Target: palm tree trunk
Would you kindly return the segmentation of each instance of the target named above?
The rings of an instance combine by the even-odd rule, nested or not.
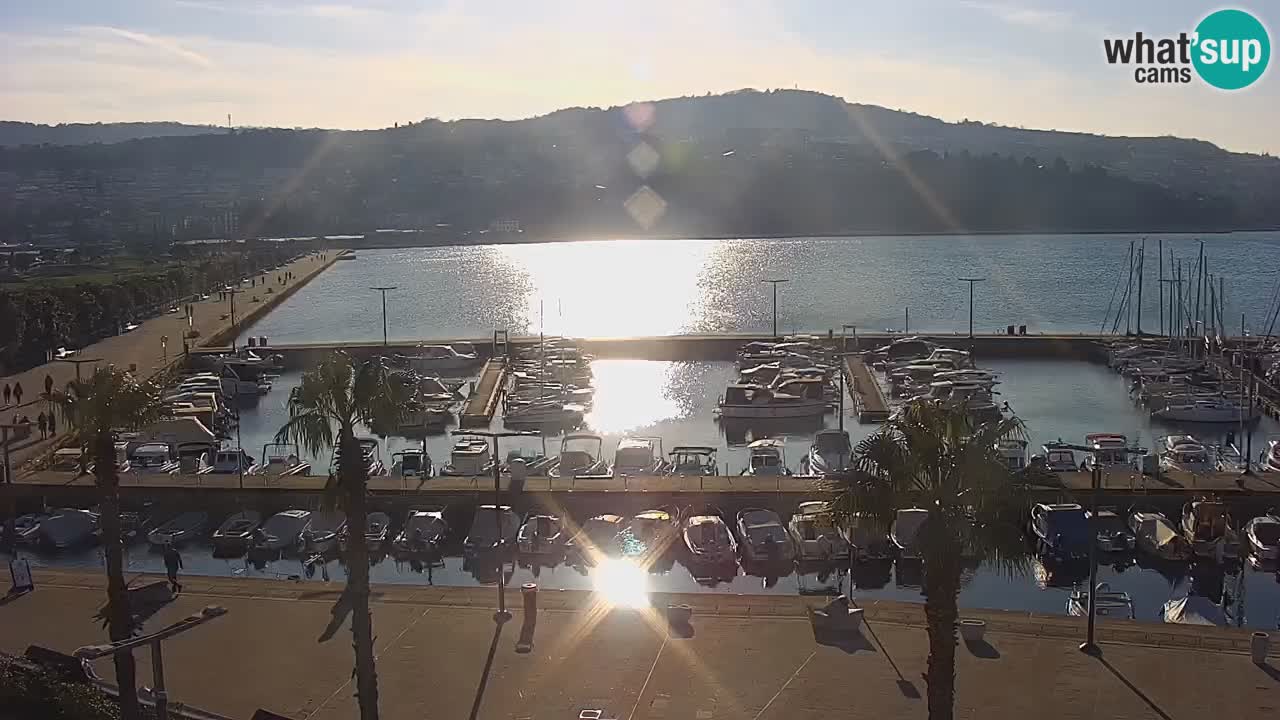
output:
[[[108,580],[107,595],[107,616],[109,635],[112,642],[130,639],[133,630],[123,566],[123,550],[119,509],[119,489],[113,438],[111,432],[98,432],[94,439],[94,474],[99,493],[100,513],[99,524]],[[125,720],[138,720],[140,715],[137,691],[135,662],[131,651],[113,654],[113,658],[120,695],[121,714]]]
[[[346,593],[351,604],[351,627],[355,657],[357,696],[361,720],[378,720],[378,693],[371,612],[369,604],[370,594],[368,552],[365,535],[367,524],[366,494],[367,470],[363,464],[361,450],[352,431],[345,429],[340,432],[341,453],[339,469],[348,525],[347,558],[348,579]]]
[[[931,720],[950,720],[953,716],[958,615],[957,604],[961,571],[961,556],[958,544],[937,526],[935,535],[929,532],[929,525],[935,525],[931,519],[921,531],[926,535],[923,588],[925,596],[925,614],[930,649],[925,676],[928,696],[928,715]]]

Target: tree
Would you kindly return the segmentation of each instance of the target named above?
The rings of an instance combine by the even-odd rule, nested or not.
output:
[[[89,448],[93,463],[93,472],[99,495],[101,540],[108,579],[106,618],[110,639],[114,642],[129,639],[136,629],[128,603],[128,592],[123,569],[123,548],[120,515],[119,483],[115,450],[116,432],[142,429],[163,418],[168,410],[162,399],[162,388],[153,383],[140,381],[126,372],[113,367],[99,368],[86,380],[69,382],[66,392],[54,393],[53,400],[61,407],[66,423],[76,435],[82,448]],[[131,651],[113,655],[120,694],[121,713],[126,720],[139,718],[135,664]]]
[[[296,442],[314,456],[336,445],[338,466],[336,481],[332,473],[325,491],[327,500],[334,501],[345,511],[348,526],[347,557],[348,581],[342,597],[335,608],[335,618],[349,608],[355,658],[356,694],[362,720],[376,720],[378,716],[378,694],[369,598],[370,594],[368,554],[364,533],[367,523],[366,499],[368,471],[356,433],[358,426],[382,429],[395,427],[410,397],[409,386],[403,374],[387,370],[379,360],[356,362],[344,353],[335,352],[302,377],[300,384],[291,391],[288,404],[290,419],[276,434],[277,442]]]
[[[831,480],[839,494],[833,506],[838,519],[846,521],[856,513],[882,529],[889,529],[899,508],[920,507],[930,514],[916,537],[923,565],[926,622],[930,648],[926,676],[930,720],[950,720],[953,714],[958,596],[965,557],[993,563],[1011,572],[1021,568],[1026,559],[1026,544],[1021,525],[1028,506],[1025,478],[1014,475],[996,449],[1001,440],[1027,438],[1022,422],[1014,417],[978,425],[962,410],[920,400],[904,407],[900,414],[855,447],[852,473]]]

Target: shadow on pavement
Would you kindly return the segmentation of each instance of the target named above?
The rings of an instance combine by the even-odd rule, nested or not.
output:
[[[338,597],[331,609],[331,620],[316,641],[322,643],[331,639],[342,626],[351,611],[351,604],[348,598],[348,593],[344,590]]]
[[[1142,700],[1163,720],[1171,720],[1170,716],[1158,705],[1153,701],[1141,690],[1131,682],[1118,670],[1103,657],[1099,655],[1098,661],[1137,696]]]
[[[167,605],[173,601],[175,597],[171,591],[167,582],[163,581],[158,581],[137,587],[129,587],[127,593],[127,603],[130,615],[130,620],[134,628],[141,628],[144,623]],[[104,627],[109,621],[109,607],[104,604],[93,617],[102,621]]]
[[[15,601],[20,598],[33,592],[34,591],[28,590],[16,591],[10,590],[7,594],[0,598],[0,607],[1,607]]]
[[[1269,663],[1265,662],[1261,664],[1256,664],[1256,666],[1270,677],[1274,681],[1280,683],[1280,670],[1272,667]]]
[[[881,653],[886,659],[899,679],[896,682],[899,690],[903,696],[909,699],[920,699],[921,696],[918,690],[911,681],[907,680],[902,674],[891,656],[874,631],[870,623],[864,620],[862,626],[871,637],[879,648]]]
[[[853,654],[861,650],[876,652],[875,646],[871,644],[861,632],[854,630],[850,631],[820,630],[815,628],[814,633],[815,641],[820,645],[835,648],[849,654]]]
[[[998,650],[990,645],[985,639],[973,641],[964,641],[966,646],[970,653],[976,657],[983,659],[999,659],[1001,655]]]
[[[479,712],[497,648],[505,623],[499,622],[495,628],[493,637],[478,686],[472,708],[469,716],[470,720],[476,720],[479,716]]]

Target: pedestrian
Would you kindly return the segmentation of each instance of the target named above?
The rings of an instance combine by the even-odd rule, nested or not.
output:
[[[3,394],[4,404],[7,406],[10,402],[11,397],[12,393],[12,389],[9,384],[6,383],[3,388]]]
[[[46,431],[47,433],[46,417],[43,411],[38,414],[37,420],[37,424],[42,440],[47,437]]]
[[[182,559],[180,554],[174,545],[171,542],[165,545],[164,556],[164,560],[171,589],[174,594],[180,593],[182,586],[178,581],[178,572],[183,566]]]
[[[14,399],[16,404],[21,405],[22,401],[23,390],[20,382],[16,382],[13,389],[13,393]]]
[[[55,414],[51,411],[47,418],[48,433],[49,437],[53,437],[56,433],[55,424]]]

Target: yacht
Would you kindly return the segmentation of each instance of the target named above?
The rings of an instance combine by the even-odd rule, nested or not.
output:
[[[610,475],[610,466],[602,457],[603,440],[600,436],[588,433],[567,434],[562,440],[558,463],[551,471],[551,477],[570,477]]]
[[[188,511],[180,514],[154,528],[147,536],[148,541],[153,545],[159,546],[172,545],[176,546],[198,537],[208,521],[208,513],[201,511]]]
[[[414,350],[415,354],[399,356],[403,363],[415,371],[431,373],[454,371],[470,368],[478,363],[479,359],[475,353],[463,353],[448,345],[419,345]]]
[[[1123,591],[1112,591],[1108,583],[1103,582],[1097,584],[1094,590],[1095,617],[1116,617],[1122,619],[1131,620],[1135,619],[1134,606],[1131,597]],[[1068,615],[1079,617],[1087,617],[1090,597],[1090,591],[1086,589],[1077,589],[1072,591],[1067,604]]]
[[[1280,515],[1273,512],[1266,515],[1256,517],[1247,522],[1243,529],[1253,555],[1259,560],[1270,561],[1280,560]]]
[[[1152,417],[1167,422],[1225,423],[1251,422],[1259,417],[1259,409],[1249,407],[1239,402],[1219,398],[1199,400],[1193,402],[1171,405],[1152,412]]]
[[[714,476],[718,474],[718,467],[715,448],[704,446],[678,446],[671,451],[668,474],[678,476]]]
[[[59,550],[75,547],[91,542],[98,531],[99,514],[84,510],[64,508],[51,511],[51,514],[40,523],[38,532],[40,544]]]
[[[1205,445],[1192,436],[1185,435],[1170,435],[1162,438],[1159,444],[1161,448],[1159,460],[1161,469],[1165,471],[1180,471],[1194,473],[1208,473],[1216,470],[1216,466]]]
[[[1232,526],[1231,517],[1225,505],[1220,501],[1205,499],[1199,499],[1186,503],[1183,510],[1181,527],[1182,533],[1196,556],[1224,560],[1234,560],[1239,558],[1239,542],[1237,532]]]
[[[346,528],[346,516],[342,511],[333,510],[311,513],[307,527],[299,534],[299,546],[305,551],[313,553],[326,553],[337,549],[340,538]]]
[[[800,503],[788,524],[788,531],[795,546],[798,561],[829,561],[848,557],[849,552],[849,544],[836,528],[828,503],[824,501],[810,501]]]
[[[745,476],[786,476],[792,473],[785,464],[784,449],[785,445],[781,439],[773,438],[766,438],[751,442],[748,446],[749,456],[748,466],[740,473]]]
[[[1015,438],[996,441],[995,449],[1008,468],[1011,473],[1019,473],[1027,468],[1027,441]]]
[[[475,436],[461,436],[456,439],[451,451],[449,463],[440,471],[440,475],[451,476],[474,476],[483,475],[491,469],[492,463],[489,441],[483,437]]]
[[[298,445],[282,443],[269,443],[264,446],[262,454],[263,462],[257,467],[258,473],[273,476],[308,475],[312,464],[301,459]]]
[[[795,551],[786,529],[777,513],[768,509],[751,508],[740,511],[736,519],[737,530],[742,543],[741,548],[744,561],[761,562],[792,562],[795,557]]]
[[[394,548],[401,553],[433,553],[438,551],[447,539],[448,528],[441,509],[433,508],[410,509],[403,528],[394,541]]]
[[[392,454],[393,462],[391,475],[395,477],[429,479],[433,474],[432,461],[429,454],[421,450],[411,450],[399,451]]]
[[[917,508],[897,509],[895,520],[890,531],[890,538],[893,545],[897,550],[899,557],[906,560],[915,560],[920,558],[918,536],[920,531],[928,517],[928,510]]]
[[[254,458],[250,456],[241,448],[225,449],[217,451],[211,464],[210,473],[217,474],[252,474],[257,472],[259,468]]]
[[[223,522],[213,534],[212,539],[215,550],[222,551],[243,550],[250,544],[254,532],[262,522],[261,514],[252,510],[246,510],[231,515]]]
[[[749,384],[734,384],[727,387],[724,395],[718,400],[719,416],[727,418],[794,418],[820,416],[826,414],[827,408],[823,380],[800,378],[782,381],[776,388]]]
[[[549,514],[529,514],[521,525],[517,537],[517,545],[521,555],[536,556],[556,556],[564,552],[567,539],[562,521],[558,516]]]
[[[516,515],[509,506],[480,505],[476,510],[471,524],[470,532],[464,542],[464,553],[471,554],[508,548],[515,542],[519,523]]]
[[[300,509],[291,509],[277,513],[269,518],[254,534],[254,549],[266,552],[282,552],[299,544],[299,539],[310,523],[312,511]]]
[[[846,471],[851,458],[852,447],[848,432],[840,429],[824,429],[817,433],[808,453],[801,461],[801,475],[823,475],[835,474]]]
[[[1100,469],[1106,471],[1111,470],[1128,472],[1131,467],[1129,461],[1130,450],[1127,439],[1124,435],[1109,433],[1092,433],[1085,436],[1085,446],[1090,447],[1091,451],[1085,457],[1084,463],[1087,470]]]
[[[613,473],[615,477],[638,475],[658,476],[666,474],[668,466],[662,451],[661,439],[656,437],[641,437],[629,436],[622,438],[619,442],[614,456]]]

